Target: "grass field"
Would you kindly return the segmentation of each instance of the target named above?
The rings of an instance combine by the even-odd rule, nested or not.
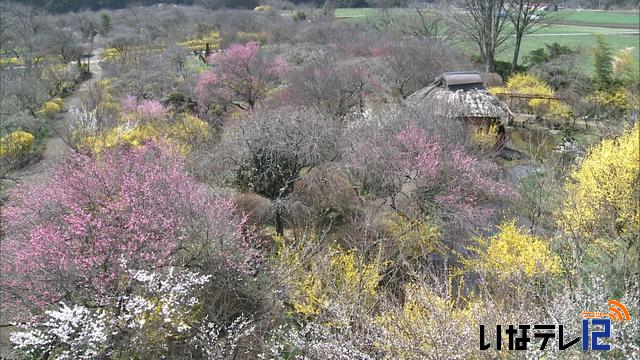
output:
[[[588,24],[595,25],[605,25],[609,24],[620,25],[627,25],[631,28],[638,28],[640,23],[640,19],[638,11],[591,11],[561,10],[559,14],[562,20],[567,22]]]
[[[520,62],[522,63],[526,56],[533,50],[555,42],[578,50],[583,55],[580,59],[580,65],[590,67],[592,62],[591,57],[591,50],[595,43],[594,34],[601,34],[612,48],[614,52],[627,47],[636,47],[636,55],[640,58],[640,37],[637,33],[640,17],[637,11],[593,11],[561,10],[558,15],[561,23],[568,23],[572,25],[556,24],[543,28],[532,34],[527,36],[523,42],[520,54]],[[343,9],[336,9],[336,18],[348,21],[365,21],[378,17],[378,10],[370,8],[348,8]],[[508,43],[498,56],[498,60],[511,61],[513,52],[513,44]],[[463,46],[467,49],[473,49],[473,46]],[[395,10],[401,12],[404,10]],[[631,32],[636,34],[627,34]]]

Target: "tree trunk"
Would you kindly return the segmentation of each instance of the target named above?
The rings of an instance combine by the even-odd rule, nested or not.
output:
[[[516,34],[516,41],[513,59],[511,69],[511,73],[513,74],[516,70],[520,49],[522,39],[523,35],[521,34]]]
[[[282,218],[282,212],[280,206],[276,206],[275,213],[275,227],[276,233],[279,237],[284,235],[284,228]]]

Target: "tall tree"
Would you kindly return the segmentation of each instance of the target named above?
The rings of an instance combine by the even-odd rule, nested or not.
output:
[[[468,38],[477,46],[486,71],[490,72],[494,70],[495,57],[506,40],[511,36],[512,32],[508,26],[508,19],[505,13],[504,6],[506,0],[461,0],[460,5],[462,12],[454,8],[450,12],[454,23],[462,32],[463,37]]]
[[[513,26],[513,31],[515,35],[515,46],[511,69],[511,73],[515,72],[517,65],[522,41],[524,36],[538,30],[547,24],[549,19],[549,12],[543,11],[545,4],[535,0],[505,0],[505,9],[504,13]]]

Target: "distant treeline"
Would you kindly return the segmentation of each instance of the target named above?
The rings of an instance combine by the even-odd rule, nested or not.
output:
[[[161,4],[194,5],[200,5],[214,10],[223,8],[238,9],[252,9],[266,1],[254,0],[10,0],[13,2],[20,3],[42,9],[52,13],[76,12],[86,10],[119,9],[134,5],[143,6],[149,6]],[[404,6],[412,2],[405,0],[273,0],[265,2],[281,5],[287,4],[315,6],[319,7],[327,3],[333,6],[342,8],[351,7]],[[636,8],[637,0],[546,0],[545,1],[572,8],[577,7],[597,9]],[[436,0],[422,0],[422,2],[433,2]]]
[[[13,2],[29,5],[40,8],[53,13],[60,13],[74,11],[109,9],[118,9],[133,5],[147,6],[159,4],[200,5],[213,9],[222,8],[247,8],[252,9],[259,5],[260,0],[167,0],[163,1],[155,0],[13,0]],[[333,3],[338,7],[362,7],[371,6],[371,1],[361,0],[337,0]],[[303,5],[322,6],[326,0],[290,0],[287,2],[299,5]]]

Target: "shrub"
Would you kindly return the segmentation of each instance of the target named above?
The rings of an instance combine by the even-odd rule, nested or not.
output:
[[[640,223],[639,213],[637,209],[637,201],[639,196],[637,183],[640,176],[640,171],[637,165],[637,160],[640,155],[640,125],[636,125],[617,139],[605,139],[598,145],[593,147],[579,165],[571,173],[570,177],[565,186],[568,195],[565,201],[559,220],[559,226],[566,231],[584,238],[603,237],[608,238],[614,234],[637,234]]]
[[[384,311],[375,317],[375,325],[380,328],[382,336],[376,339],[374,347],[384,350],[387,358],[412,359],[418,354],[426,358],[437,358],[446,354],[450,357],[460,356],[464,358],[471,357],[475,348],[468,345],[469,340],[478,338],[468,333],[474,333],[475,324],[479,311],[483,305],[480,301],[469,301],[465,304],[458,304],[454,298],[439,294],[430,284],[423,282],[414,282],[406,285],[404,290],[405,298],[403,303],[395,306],[386,306]],[[461,334],[469,334],[464,336],[447,336],[452,333]]]
[[[233,355],[238,342],[254,331],[248,316],[241,315],[229,325],[223,325],[209,321],[201,312],[205,297],[204,289],[213,277],[175,267],[162,270],[148,271],[127,269],[122,278],[131,292],[120,297],[114,307],[102,305],[98,308],[82,305],[69,306],[62,302],[58,309],[46,311],[43,319],[37,322],[20,325],[18,331],[11,334],[11,341],[20,354],[35,358],[43,352],[56,359],[91,359],[110,355],[116,348],[118,355],[124,358],[184,358],[180,352],[186,350],[192,357],[196,354],[203,358],[223,358]]]
[[[477,150],[481,152],[490,153],[495,151],[499,140],[498,125],[492,124],[487,127],[487,126],[472,127],[470,136],[471,146]]]
[[[77,132],[73,142],[80,148],[96,153],[125,144],[137,147],[162,139],[172,143],[179,149],[182,154],[186,154],[192,149],[193,145],[200,144],[209,138],[211,134],[210,126],[205,122],[195,116],[188,114],[183,114],[173,123],[155,120],[137,124],[121,125],[93,135],[82,135],[82,132]]]
[[[265,97],[268,91],[278,85],[281,76],[286,70],[288,65],[282,58],[271,56],[260,51],[260,45],[256,42],[249,42],[245,44],[233,44],[222,53],[215,53],[208,57],[207,61],[213,65],[213,69],[199,74],[195,90],[201,111],[205,113],[217,105],[225,108],[232,105],[244,110],[253,109],[256,104]]]
[[[539,65],[556,59],[566,55],[570,55],[575,53],[575,51],[569,47],[564,45],[559,44],[554,42],[553,44],[545,44],[546,48],[539,48],[531,51],[530,54],[525,57],[525,61],[531,65]]]
[[[585,94],[591,91],[592,81],[583,70],[582,68],[574,65],[577,60],[574,56],[563,56],[544,63],[530,67],[530,73],[538,77],[550,86],[555,90],[559,90],[569,88],[573,89],[580,94]]]
[[[219,49],[222,43],[222,38],[220,32],[213,31],[200,37],[189,39],[182,42],[178,44],[183,46],[194,52],[204,52],[207,48],[212,51]]]
[[[571,280],[580,281],[585,276],[601,276],[606,279],[608,288],[617,291],[628,288],[628,280],[637,278],[640,265],[640,257],[637,250],[637,235],[640,230],[640,213],[637,205],[640,198],[638,183],[640,176],[637,160],[640,155],[640,125],[636,124],[617,138],[606,139],[590,149],[587,154],[571,172],[564,186],[566,196],[556,213],[556,224],[563,232],[557,243]]]
[[[593,94],[587,97],[586,100],[594,103],[602,107],[618,111],[622,113],[625,113],[637,107],[638,101],[636,100],[634,105],[634,98],[638,99],[628,90],[623,88],[620,88],[614,91],[597,91]]]
[[[29,161],[33,155],[34,151],[33,150],[35,143],[35,136],[27,131],[17,130],[0,138],[0,174],[4,175],[8,171],[20,167]]]
[[[96,161],[87,155],[76,154],[54,173],[50,183],[17,188],[2,211],[2,220],[5,225],[6,237],[2,242],[2,294],[8,308],[27,308],[38,309],[64,299],[75,304],[87,303],[102,304],[117,300],[126,290],[121,281],[126,269],[149,270],[171,265],[198,264],[221,281],[228,275],[233,279],[240,279],[253,265],[252,251],[244,241],[251,239],[242,219],[234,215],[234,205],[226,198],[214,196],[184,172],[181,157],[169,148],[151,145],[140,148],[120,148],[103,153]]]
[[[61,112],[61,105],[57,102],[52,101],[48,101],[43,104],[43,105],[39,111],[42,115],[49,119],[53,119],[57,113]]]
[[[627,83],[637,82],[639,78],[638,69],[639,66],[637,56],[634,55],[635,47],[628,47],[618,51],[618,53],[614,56],[613,61],[613,74],[615,78]]]
[[[347,300],[357,306],[371,306],[374,302],[377,295],[378,284],[382,277],[383,263],[378,260],[367,262],[362,256],[355,253],[351,250],[346,250],[339,247],[332,247],[312,257],[308,257],[309,251],[317,245],[317,236],[312,234],[301,239],[295,243],[291,243],[283,237],[279,236],[274,237],[277,247],[276,251],[279,264],[287,274],[288,281],[290,285],[289,299],[295,312],[305,317],[318,316],[329,307],[333,301]]]
[[[122,57],[122,50],[116,48],[110,47],[109,47],[102,52],[102,60],[106,62],[114,62],[121,59]]]
[[[470,260],[466,260],[465,264],[468,269],[484,273],[488,276],[503,280],[508,279],[517,274],[529,277],[559,274],[561,270],[559,258],[551,251],[547,242],[541,238],[528,234],[517,227],[513,219],[498,226],[499,233],[489,238],[477,238],[478,247],[474,249],[478,257]]]
[[[266,33],[262,32],[238,32],[235,37],[236,40],[241,43],[255,42],[261,45],[263,45],[267,43],[267,37]]]
[[[508,79],[504,87],[499,87],[489,88],[489,91],[495,94],[499,93],[531,95],[537,96],[550,97],[555,96],[555,92],[540,78],[531,74],[520,73],[512,76]],[[569,105],[563,103],[555,99],[533,99],[528,102],[529,107],[535,112],[550,115],[559,118],[568,118],[572,116],[572,111]]]
[[[294,15],[293,17],[294,21],[305,21],[307,18],[307,16],[305,12],[300,10],[297,10]]]
[[[611,85],[613,70],[613,57],[611,53],[611,47],[602,35],[595,35],[596,39],[596,44],[593,50],[595,74],[595,80],[601,89],[606,89]]]

